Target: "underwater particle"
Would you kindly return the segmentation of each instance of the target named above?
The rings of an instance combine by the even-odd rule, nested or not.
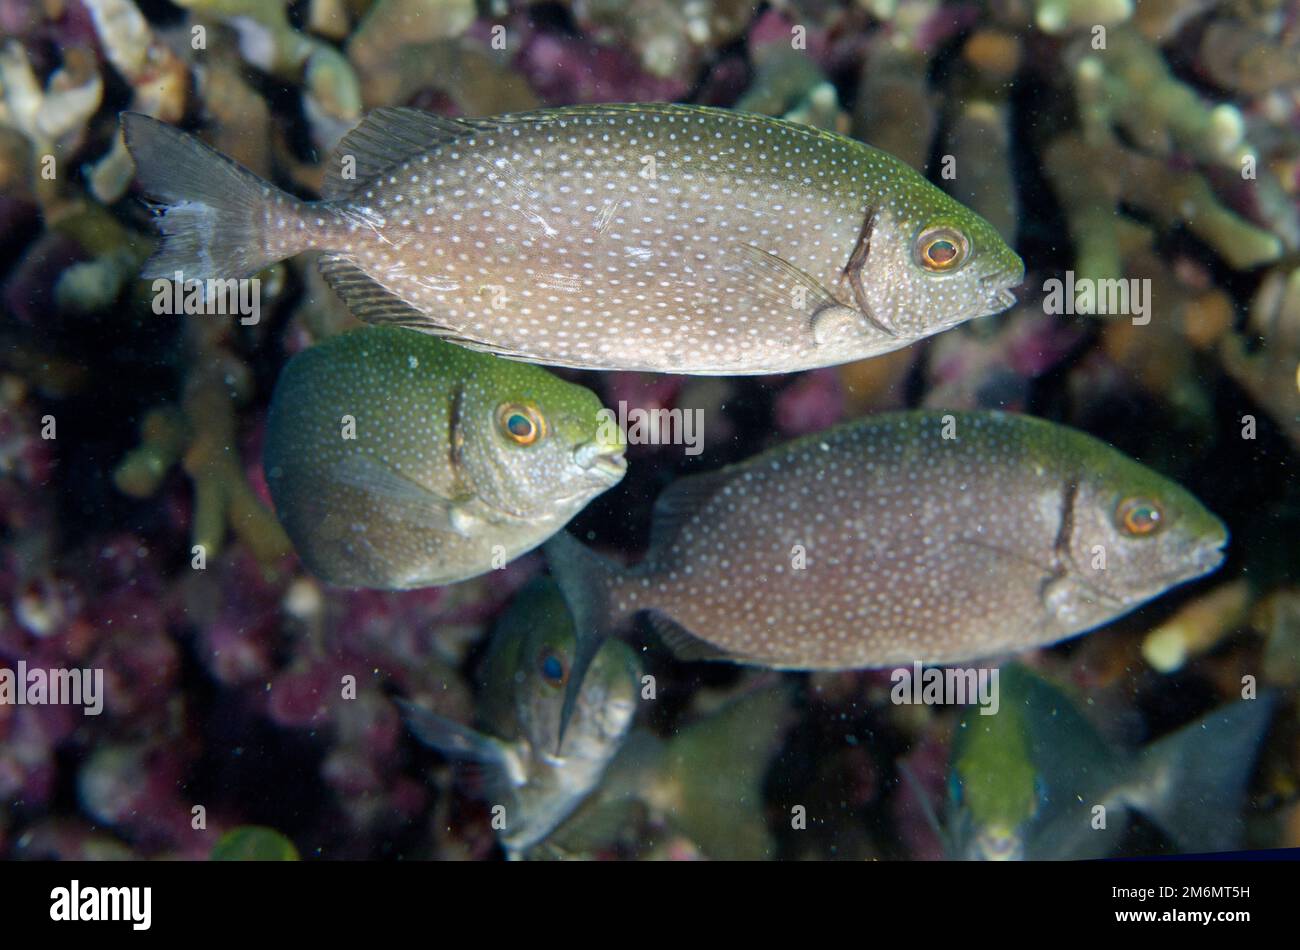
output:
[[[490,119],[452,120],[408,109],[376,111],[344,139],[330,165],[322,203],[301,202],[266,184],[190,137],[145,117],[128,114],[122,120],[146,192],[163,203],[163,244],[146,273],[196,278],[247,275],[278,259],[322,245],[332,250],[323,267],[333,286],[361,319],[449,336],[462,346],[544,364],[721,375],[793,371],[887,352],[1012,303],[1024,264],[988,224],[890,156],[848,139],[795,124],[716,109],[667,105],[605,105],[558,109]],[[469,250],[447,252],[439,235]],[[347,157],[356,158],[355,179],[346,178]],[[690,270],[681,267],[683,248],[692,248]]]
[[[1182,606],[1170,619],[1148,632],[1142,643],[1142,654],[1152,668],[1162,673],[1171,673],[1183,667],[1188,660],[1211,651],[1228,635],[1238,629],[1246,618],[1251,604],[1250,586],[1246,580],[1241,579],[1219,586]]]
[[[280,374],[268,416],[264,467],[277,513],[305,565],[320,578],[338,586],[405,589],[449,583],[499,568],[547,539],[595,496],[620,481],[626,469],[623,438],[616,424],[606,424],[596,395],[534,366],[470,351],[432,337],[397,328],[366,328],[329,339],[295,356]]]

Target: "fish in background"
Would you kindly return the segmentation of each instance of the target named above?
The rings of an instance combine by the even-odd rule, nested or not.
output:
[[[640,687],[640,664],[631,647],[611,639],[601,647],[582,682],[564,740],[559,739],[560,714],[575,644],[572,620],[556,588],[544,580],[533,583],[519,594],[496,629],[484,667],[480,700],[483,731],[475,730],[400,699],[398,703],[416,737],[451,759],[475,765],[482,777],[485,800],[504,807],[504,827],[497,836],[509,859],[521,859],[550,835],[596,787],[609,763],[626,739],[636,711]]]
[[[1223,524],[1183,488],[1089,435],[1033,417],[997,412],[913,411],[870,416],[778,446],[744,462],[672,483],[655,503],[648,554],[633,568],[613,564],[561,531],[546,545],[549,563],[575,616],[579,632],[575,685],[587,658],[606,636],[625,630],[631,617],[641,612],[680,658],[723,660],[778,669],[854,669],[923,663],[953,664],[1047,645],[1108,623],[1174,586],[1217,569],[1228,534]]]
[[[765,815],[763,781],[793,716],[788,683],[753,687],[715,710],[703,714],[665,739],[645,729],[635,730],[609,768],[597,791],[551,836],[548,845],[557,856],[587,856],[615,846],[632,828],[663,828],[690,841],[704,857],[715,860],[761,860],[774,858],[776,846]]]
[[[597,396],[540,368],[466,350],[429,336],[393,328],[365,328],[333,337],[296,355],[281,371],[269,409],[263,464],[277,514],[308,570],[324,580],[343,587],[405,589],[445,584],[485,573],[534,548],[569,521],[592,498],[620,481],[626,469],[620,433],[600,424]]]
[[[1240,844],[1244,793],[1276,702],[1271,694],[1227,704],[1130,754],[1107,743],[1073,702],[1055,686],[1017,664],[1002,668],[1000,711],[987,717],[971,706],[962,717],[952,744],[946,829],[936,826],[950,858],[986,860],[1096,859],[1119,850],[1133,812],[1152,822],[1181,853],[1204,853],[1231,850]],[[1105,807],[1106,828],[1094,828],[1095,807]]]
[[[377,109],[344,138],[328,162],[321,201],[302,201],[267,183],[196,139],[142,114],[123,113],[122,128],[143,190],[159,210],[163,245],[146,266],[146,276],[192,280],[248,277],[272,263],[311,249],[324,251],[321,273],[356,315],[367,322],[412,327],[478,350],[539,363],[595,369],[726,375],[777,373],[842,363],[888,352],[971,319],[1005,310],[1023,279],[1023,263],[990,225],[895,157],[848,138],[783,120],[715,108],[667,104],[566,106],[485,118],[446,118],[406,108]]]

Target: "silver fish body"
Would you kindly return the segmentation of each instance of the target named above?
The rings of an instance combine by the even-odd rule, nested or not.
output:
[[[1177,584],[1217,568],[1227,535],[1223,525],[1184,489],[1090,436],[1043,420],[1003,413],[945,413],[924,411],[876,415],[788,443],[738,465],[673,483],[656,504],[651,548],[642,564],[627,570],[600,560],[564,534],[552,539],[552,561],[585,633],[617,625],[619,618],[644,610],[685,656],[724,659],[776,668],[847,669],[921,662],[956,663],[1046,645],[1104,624]]]
[[[405,325],[501,355],[552,365],[726,375],[783,372],[828,365],[888,352],[967,320],[1007,308],[1024,265],[988,223],[891,156],[851,139],[782,120],[705,107],[644,104],[569,107],[479,119],[447,119],[408,109],[379,109],[344,139],[328,166],[322,202],[302,202],[275,190],[189,137],[141,116],[125,116],[124,127],[145,191],[163,203],[164,245],[147,270],[160,276],[238,276],[309,248],[328,251],[322,271],[358,316],[371,322]]]

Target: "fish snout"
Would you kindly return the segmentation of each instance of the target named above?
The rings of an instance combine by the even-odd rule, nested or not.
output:
[[[574,449],[573,456],[574,463],[581,469],[601,476],[613,482],[621,480],[628,468],[624,453],[625,446],[621,443],[611,443],[593,440],[581,444]]]
[[[981,283],[989,293],[991,303],[1000,310],[1013,306],[1020,301],[1016,291],[1024,284],[1025,270],[1023,262],[1017,258],[1016,262],[982,278]]]
[[[1213,536],[1204,540],[1197,546],[1192,559],[1200,574],[1207,574],[1217,569],[1223,562],[1226,556],[1226,548],[1228,537],[1226,529]]]

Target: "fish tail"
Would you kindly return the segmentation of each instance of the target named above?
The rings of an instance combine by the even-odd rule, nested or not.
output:
[[[1136,767],[1139,774],[1138,791],[1130,804],[1148,817],[1185,852],[1216,852],[1236,848],[1242,827],[1241,805],[1259,747],[1271,718],[1275,697],[1267,693],[1254,700],[1243,700],[1213,711],[1169,736],[1150,744],[1139,756]]]
[[[675,790],[667,819],[714,860],[770,860],[775,849],[764,809],[763,779],[789,722],[790,695],[784,684],[756,689],[686,728],[668,743],[666,777],[668,787]]]
[[[622,572],[620,567],[591,551],[566,532],[560,531],[545,545],[545,551],[550,569],[573,616],[576,642],[561,713],[557,752],[562,742],[586,673],[605,639],[610,635],[621,616],[612,607],[610,595],[613,580]]]
[[[296,227],[307,204],[282,191],[190,135],[144,114],[127,112],[122,115],[122,129],[143,191],[161,211],[158,223],[163,242],[142,269],[143,278],[174,278],[178,272],[187,280],[248,277],[276,262],[309,248],[314,229]]]

